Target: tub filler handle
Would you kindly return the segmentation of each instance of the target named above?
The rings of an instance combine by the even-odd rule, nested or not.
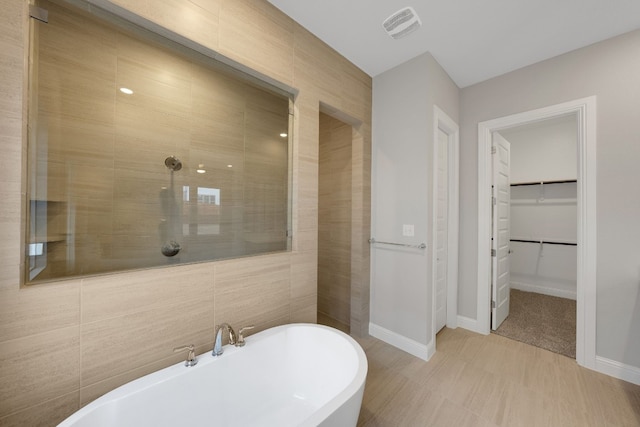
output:
[[[185,346],[177,347],[173,349],[174,353],[176,352],[187,351],[188,349],[188,354],[187,358],[185,362],[185,366],[190,367],[194,366],[196,365],[198,361],[196,357],[195,356],[195,348],[194,344],[192,344]]]
[[[255,325],[252,325],[241,328],[238,332],[237,340],[235,344],[236,347],[242,347],[246,344],[245,339],[243,335],[244,332],[248,330],[254,329]]]

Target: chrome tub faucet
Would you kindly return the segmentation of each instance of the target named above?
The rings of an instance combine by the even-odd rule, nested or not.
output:
[[[216,326],[215,339],[214,345],[212,353],[213,356],[217,356],[221,355],[224,351],[222,347],[222,333],[225,328],[228,332],[229,336],[229,344],[235,345],[236,341],[236,335],[233,329],[230,325],[226,323],[219,324],[221,325]]]

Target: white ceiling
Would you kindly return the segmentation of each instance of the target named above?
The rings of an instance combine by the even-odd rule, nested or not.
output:
[[[268,0],[273,4],[367,73],[373,77],[427,51],[431,53],[456,83],[461,88],[623,33],[640,28],[640,0]],[[382,22],[395,12],[408,6],[413,7],[422,22],[422,27],[416,32],[398,40],[391,39],[383,29]]]

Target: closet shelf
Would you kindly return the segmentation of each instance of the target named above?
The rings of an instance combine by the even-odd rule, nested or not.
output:
[[[529,182],[515,183],[511,183],[510,186],[528,186],[544,184],[544,185],[551,184],[575,183],[578,181],[574,179],[572,180],[555,180],[547,181]]]
[[[560,198],[556,199],[552,198],[542,199],[544,200],[536,199],[522,199],[512,198],[510,203],[513,205],[537,205],[541,204],[564,205],[575,205],[577,202],[577,198]]]
[[[545,244],[560,245],[569,246],[577,246],[577,243],[572,242],[552,241],[544,240],[522,239],[510,239],[511,242],[519,242],[528,243]]]

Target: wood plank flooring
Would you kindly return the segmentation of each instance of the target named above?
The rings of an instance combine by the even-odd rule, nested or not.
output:
[[[573,359],[535,347],[492,334],[488,336],[480,335],[459,328],[454,330],[444,328],[437,336],[437,352],[429,362],[425,362],[374,338],[358,339],[368,356],[369,370],[358,426],[367,427],[424,426],[612,426],[640,426],[640,387],[579,367]]]

